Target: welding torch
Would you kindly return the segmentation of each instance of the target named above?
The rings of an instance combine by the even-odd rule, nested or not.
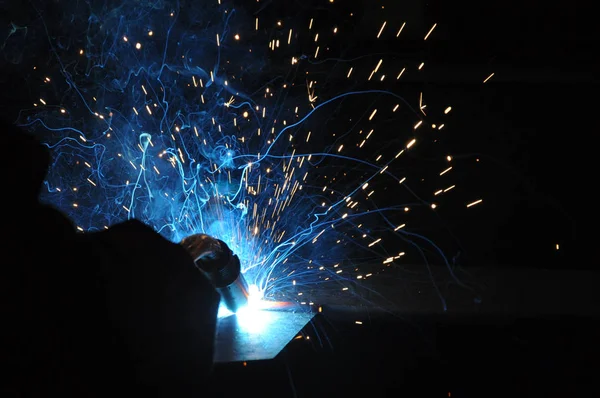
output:
[[[248,304],[249,291],[247,283],[241,271],[241,267],[240,260],[224,242],[220,240],[205,234],[194,234],[182,240],[180,243],[188,252],[192,257],[197,268],[203,272],[213,284],[221,296],[223,302],[228,310],[235,313],[241,308]]]

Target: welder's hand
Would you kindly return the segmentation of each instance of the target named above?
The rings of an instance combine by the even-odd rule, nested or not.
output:
[[[8,173],[4,181],[11,190],[5,196],[2,232],[2,255],[0,284],[2,324],[1,356],[5,372],[2,390],[5,396],[52,396],[103,397],[116,395],[133,396],[197,396],[206,390],[206,377],[211,367],[219,296],[207,279],[196,268],[191,257],[181,246],[167,241],[148,227],[136,221],[129,221],[98,233],[78,234],[70,221],[62,213],[38,203],[37,196],[49,163],[49,156],[43,146],[7,124],[0,129],[10,153],[0,158],[0,167]]]
[[[110,327],[107,333],[118,339],[123,346],[119,349],[130,361],[128,370],[134,371],[133,380],[140,386],[151,387],[154,393],[162,388],[165,397],[178,392],[201,393],[212,363],[219,295],[208,280],[194,265],[191,257],[183,247],[167,241],[145,225],[137,221],[128,221],[103,232],[80,236],[81,242],[95,259],[94,263],[98,266],[98,282],[104,284],[98,293],[105,294],[107,323]]]
[[[14,265],[27,267],[19,276],[24,286],[7,302],[15,305],[14,334],[8,341],[15,346],[11,356],[21,361],[17,370],[27,391],[31,388],[41,395],[55,391],[63,396],[106,397],[118,392],[131,396],[192,396],[204,392],[212,363],[219,296],[212,285],[194,265],[192,259],[182,246],[168,242],[141,222],[130,221],[115,226],[104,232],[69,236],[64,219],[54,232],[65,238],[39,236],[46,242],[36,244],[34,235],[28,238],[31,262],[26,261],[27,255],[16,257],[23,261]],[[61,214],[48,208],[46,222],[52,217],[61,220]],[[54,242],[55,246],[47,246],[48,242]]]

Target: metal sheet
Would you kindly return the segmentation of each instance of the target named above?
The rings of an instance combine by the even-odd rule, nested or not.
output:
[[[313,317],[315,313],[297,310],[258,310],[252,312],[225,317],[218,320],[214,360],[218,363],[247,361],[272,359],[296,336]]]

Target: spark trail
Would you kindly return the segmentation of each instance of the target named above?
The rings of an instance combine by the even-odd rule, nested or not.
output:
[[[17,123],[40,137],[53,152],[54,160],[45,184],[44,200],[66,212],[82,233],[100,230],[127,219],[138,218],[175,243],[190,234],[202,232],[221,238],[240,256],[247,279],[267,298],[292,299],[309,305],[324,290],[349,295],[360,283],[390,267],[397,267],[410,252],[428,266],[432,253],[440,263],[448,264],[444,253],[430,240],[411,229],[411,223],[433,216],[443,196],[452,195],[460,184],[452,176],[452,156],[440,153],[433,169],[419,169],[419,158],[411,152],[433,153],[430,145],[443,130],[450,106],[427,108],[422,91],[408,102],[401,81],[422,71],[424,63],[401,65],[388,54],[363,53],[352,57],[352,41],[368,34],[375,40],[395,40],[400,47],[403,35],[410,31],[410,20],[395,26],[385,21],[373,32],[362,32],[350,18],[331,19],[343,11],[328,3],[331,13],[312,18],[309,11],[276,12],[261,4],[237,6],[227,1],[91,1],[63,3],[59,10],[40,2],[36,9],[49,52],[48,60],[33,66],[40,93],[32,108],[23,110]],[[419,32],[425,46],[436,33],[435,25]],[[440,189],[423,191],[417,182],[426,176]],[[466,204],[470,207],[482,202],[474,197]],[[449,277],[460,284],[449,266]]]

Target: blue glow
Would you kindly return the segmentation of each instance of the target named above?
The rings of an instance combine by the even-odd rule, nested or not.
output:
[[[269,305],[270,302],[263,300],[263,292],[255,285],[249,285],[249,292],[248,305],[239,310],[235,315],[246,314],[256,312],[271,308]],[[227,308],[222,301],[219,306],[218,313],[218,318],[222,318],[234,315],[235,314],[228,309]]]
[[[269,325],[269,322],[272,317],[272,312],[255,306],[249,305],[240,309],[237,313],[234,314],[230,311],[221,303],[218,313],[218,319],[234,316],[236,317],[236,325],[241,328],[242,331],[246,333],[258,334],[264,331],[264,328]]]
[[[272,317],[272,312],[254,309],[249,306],[242,309],[236,313],[237,323],[242,330],[249,333],[254,333],[254,334],[263,332],[268,325],[269,325],[269,321]]]
[[[43,198],[68,213],[82,233],[97,231],[127,219],[138,218],[175,243],[194,233],[206,233],[224,240],[240,258],[254,297],[307,303],[327,285],[339,295],[393,263],[399,263],[414,242],[403,232],[407,207],[431,214],[432,191],[425,200],[404,178],[406,166],[399,166],[406,152],[418,150],[419,144],[430,140],[415,130],[437,131],[430,119],[441,125],[444,114],[426,118],[416,99],[412,105],[396,92],[386,89],[384,68],[368,79],[378,60],[360,70],[336,54],[326,54],[328,43],[339,44],[339,35],[329,22],[312,22],[308,14],[285,19],[282,27],[275,19],[234,7],[230,1],[125,1],[115,5],[91,0],[62,5],[63,18],[53,22],[45,19],[43,2],[38,8],[53,53],[34,109],[23,110],[18,123],[41,136],[55,155]],[[331,70],[339,67],[348,86],[329,86],[319,67],[322,56],[331,62]],[[394,130],[394,138],[376,142],[379,120],[383,130]],[[397,200],[391,201],[384,189],[402,187]],[[452,178],[440,182],[441,189],[452,186]],[[394,80],[399,70],[388,70],[388,80]],[[444,253],[427,239],[444,260]]]

